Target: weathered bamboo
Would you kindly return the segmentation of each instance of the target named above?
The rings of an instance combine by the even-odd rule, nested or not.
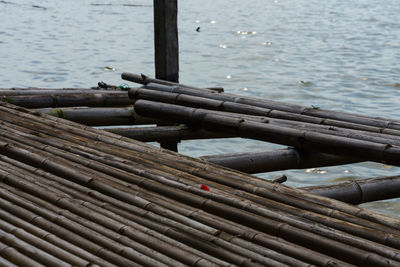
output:
[[[213,253],[216,253],[217,252],[216,248],[213,248]],[[212,242],[216,242],[218,240],[214,237],[211,238],[215,240]],[[235,256],[231,255],[230,254],[229,259],[233,260],[232,259],[232,257],[235,258],[233,257]],[[32,185],[31,185],[27,188],[32,188]],[[128,229],[125,229],[126,232]],[[138,233],[134,234],[137,235],[137,234]],[[210,264],[206,265],[209,266],[209,265]],[[47,193],[42,193],[45,194]],[[24,185],[23,183],[22,185]],[[34,193],[33,191],[32,193]],[[75,211],[77,211],[76,209]],[[180,253],[182,253],[181,251]],[[247,253],[249,253],[248,251]]]
[[[20,228],[18,228],[11,224],[6,222],[7,221],[0,220],[0,228],[10,234],[12,234],[21,240],[30,244],[44,251],[45,251],[51,255],[53,255],[62,260],[76,266],[88,266],[89,262],[78,257],[69,252],[51,244],[50,243],[39,238],[31,234]]]
[[[353,180],[342,183],[330,185],[316,186],[304,187],[301,189],[320,195],[335,199],[348,203],[356,205],[363,203],[400,197],[400,176],[390,176],[392,177],[387,177]]]
[[[126,72],[121,75],[122,79],[141,84],[146,85],[150,83],[154,83],[171,86],[181,86],[194,89],[201,91],[216,92],[224,92],[223,88],[198,88],[170,81],[159,79],[150,78],[147,76],[143,74],[139,75],[131,73],[126,73]]]
[[[18,266],[35,266],[33,267],[40,266],[45,266],[33,260],[21,253],[19,251],[12,247],[5,244],[0,241],[0,258],[4,258],[9,261]]]
[[[257,173],[291,169],[299,169],[315,167],[341,165],[359,162],[359,159],[348,157],[350,158],[311,151],[307,152],[292,148],[287,148],[285,149],[281,149],[265,151],[224,154],[218,155],[202,156],[200,159],[219,165],[247,173]]]
[[[329,201],[329,204],[325,198],[321,204],[336,208],[340,208],[345,211],[357,215],[361,214],[362,216],[387,225],[391,227],[398,225],[393,219],[382,215],[371,214],[371,213],[365,210],[360,211],[359,208],[349,208],[349,206],[344,206],[339,202]],[[186,171],[190,171],[208,179],[215,180],[221,173],[209,165],[206,165],[207,172],[202,171],[205,162],[197,162],[195,168],[184,166],[181,167]],[[243,181],[247,185],[246,188],[242,187],[242,189],[249,190],[249,192],[260,192],[260,189],[255,190],[248,184],[251,183],[258,186],[269,187],[269,184],[262,181],[258,179],[254,180],[256,178],[245,177]],[[121,143],[121,147],[128,147],[137,151],[143,149],[143,144],[136,146],[129,138],[126,141]],[[166,161],[165,154],[159,154],[157,158],[152,157],[152,160],[163,158],[162,164],[166,164],[176,168],[180,167],[176,160],[170,161],[172,162]],[[340,213],[318,208],[318,212],[322,212],[332,216],[348,220],[350,216],[346,215],[342,216]],[[97,133],[97,130],[67,121],[63,121],[63,128],[66,128],[65,124],[72,125],[78,128],[86,129],[87,131]],[[229,173],[226,169],[223,177],[217,181],[224,183],[228,182],[227,175],[235,181],[241,174],[235,173],[233,177]],[[296,205],[302,204],[303,200],[297,200],[290,195],[283,198],[278,198],[279,201],[286,202],[290,199],[294,199],[288,202]],[[189,162],[184,156],[180,156],[178,161],[187,163],[194,164],[195,160],[191,159]],[[310,195],[302,194],[302,197],[311,199],[313,201],[321,202],[321,199],[315,199],[315,195]],[[302,207],[308,209],[315,209],[315,206],[311,205],[306,201]],[[109,138],[104,138],[104,141],[114,144],[119,144],[114,141],[110,142]],[[51,121],[56,121],[59,119],[52,117],[47,117]],[[229,183],[233,187],[238,186],[237,182]],[[30,119],[36,120],[40,118],[34,116],[30,116]],[[364,222],[357,221],[363,225],[371,225]],[[52,124],[54,128],[58,128],[58,124]],[[146,157],[146,154],[141,154],[140,158]],[[81,136],[84,132],[75,132]],[[96,139],[101,137],[98,135],[93,135]],[[29,113],[31,112],[27,110],[21,110]],[[287,191],[289,190],[284,187],[279,190],[285,189]],[[376,229],[381,229],[381,225]],[[8,106],[6,103],[2,105]],[[277,196],[269,196],[274,198]],[[86,131],[85,135],[89,133]],[[74,128],[70,128],[71,131]],[[104,131],[103,134],[107,134]],[[377,227],[375,224],[374,228]],[[114,136],[120,138],[122,137]],[[153,166],[157,167],[158,165]]]
[[[163,122],[162,120],[155,119],[141,116],[135,113],[134,107],[115,107],[113,108],[51,108],[35,109],[34,111],[40,112],[79,123],[91,126],[101,126],[124,125],[132,125],[155,124]]]
[[[24,96],[43,95],[41,96],[49,95],[66,96],[64,95],[94,94],[92,93],[99,94],[110,94],[108,95],[117,94],[117,95],[121,94],[121,91],[107,90],[86,89],[82,88],[76,88],[72,89],[33,89],[29,90],[25,89],[3,90],[0,89],[0,98],[8,96]]]
[[[18,266],[12,263],[6,259],[2,257],[0,257],[0,266],[3,267],[16,267]],[[3,247],[2,247],[3,249],[5,248]]]
[[[104,130],[106,131],[126,137],[145,142],[166,141],[186,140],[203,139],[224,138],[237,137],[233,134],[229,134],[216,132],[212,131],[208,131],[201,129],[192,128],[185,125],[181,125],[177,126],[169,126],[147,127],[121,128],[109,128]]]
[[[202,97],[217,100],[231,102],[273,110],[288,112],[293,114],[293,116],[300,115],[305,115],[311,117],[322,118],[326,120],[328,119],[336,121],[340,121],[357,124],[382,128],[394,129],[399,130],[400,128],[400,122],[395,120],[367,116],[357,115],[349,113],[334,111],[323,110],[318,108],[313,108],[267,100],[263,99],[259,99],[223,93],[220,94],[201,91],[190,88],[178,86],[170,86],[158,84],[153,84],[149,83],[144,88],[155,90],[173,93],[189,95]]]
[[[160,86],[156,85],[156,90],[151,90],[143,88],[132,88],[129,92],[129,97],[135,100],[141,99],[172,104],[182,105],[190,107],[222,111],[241,114],[241,117],[251,119],[262,121],[266,123],[285,124],[297,125],[307,127],[315,127],[315,129],[328,130],[333,130],[328,126],[333,126],[350,129],[359,130],[366,132],[383,133],[400,136],[400,131],[396,130],[370,126],[347,122],[339,120],[334,120],[309,116],[300,114],[293,114],[293,113],[259,107],[251,105],[219,100],[208,98],[162,91],[157,91]],[[248,117],[245,115],[257,116],[261,116],[265,118],[253,117]],[[230,114],[230,116],[239,116],[234,114]],[[211,94],[213,97],[215,94]]]
[[[88,262],[96,266],[103,266],[111,264],[106,261],[71,243],[53,234],[23,220],[8,212],[4,210],[0,210],[0,217],[4,222],[8,221],[9,223],[22,229],[37,237],[54,245],[48,251],[54,255],[58,255],[55,251],[58,247],[62,249],[64,254],[70,253],[79,257],[86,260],[87,264],[82,266],[87,266]],[[81,266],[81,260],[75,260],[74,256],[69,255],[66,259],[77,266]]]
[[[243,137],[272,142],[279,144],[292,146],[303,149],[314,149],[323,152],[341,155],[345,154],[362,159],[386,163],[400,166],[400,147],[353,139],[296,129],[259,123],[241,119],[236,119],[225,116],[223,114],[217,115],[217,111],[211,114],[204,110],[161,103],[141,100],[135,102],[135,109],[139,114],[143,114],[160,118],[173,118],[181,122],[201,124],[207,130],[213,129],[230,133],[236,133]]]
[[[6,96],[1,98],[3,101],[17,105],[22,107],[31,108],[63,107],[83,106],[98,107],[125,106],[132,105],[133,101],[129,99],[126,92],[98,93],[93,92],[93,93],[82,94],[60,95],[40,95],[18,96]]]
[[[108,261],[107,265],[136,264],[115,253],[108,250],[94,242],[90,241],[89,239],[84,237],[91,233],[89,231],[82,236],[75,233],[76,228],[72,231],[58,225],[65,218],[62,216],[56,216],[53,221],[48,220],[15,203],[9,201],[8,199],[19,200],[14,195],[3,189],[0,189],[0,194],[3,198],[0,198],[0,207],[5,210],[41,228],[49,231],[59,236],[62,236],[64,239],[82,247],[87,250]],[[20,204],[33,205],[28,202],[19,202]],[[101,240],[101,236],[97,235],[96,238]],[[27,267],[31,265],[23,265]]]
[[[17,247],[20,252],[34,260],[44,265],[49,266],[70,266],[70,264],[59,259],[50,254],[35,247],[24,241],[19,239],[15,236],[4,231],[0,229],[0,238],[3,242],[12,247]]]
[[[224,254],[219,254],[220,257],[228,257],[228,259],[235,260],[235,259],[234,255],[230,254],[226,252],[222,253]],[[206,250],[209,251],[207,252],[213,251],[213,253],[217,253],[219,251],[214,248],[212,249],[210,248]],[[240,263],[237,261],[243,262],[243,259],[238,259],[236,256],[236,264]],[[206,247],[204,247],[205,243],[202,245],[202,249],[206,249]],[[182,254],[182,251],[179,251],[179,255]],[[201,244],[197,243],[197,247],[198,246]],[[195,245],[195,243],[192,243],[192,245]],[[190,241],[193,242],[194,242],[194,240]],[[95,182],[90,183],[92,184]],[[106,185],[101,186],[103,187]],[[194,261],[196,262],[199,260]],[[164,211],[163,211],[164,213],[166,212]],[[212,238],[215,239],[215,238],[216,237]],[[194,262],[190,263],[193,264],[193,263]],[[126,230],[128,230],[127,228]],[[121,195],[121,192],[120,193]],[[188,263],[189,265],[189,262]]]
[[[63,90],[67,91],[74,90],[99,90],[99,88],[98,87],[94,88],[78,88],[74,87],[70,88],[54,88],[48,89],[50,88],[34,87],[12,87],[10,88],[0,88],[0,92],[17,91],[23,91],[21,90],[29,91],[33,91],[38,90],[36,91],[49,90],[58,90],[62,91]]]
[[[155,230],[164,233],[175,231],[174,229],[181,229],[186,227],[181,225],[177,228],[172,228],[161,225],[167,221],[165,218],[151,216],[151,221],[142,218],[150,215],[150,213],[143,210],[143,212],[139,212],[141,216],[136,216],[132,214],[138,213],[137,209],[123,202],[108,197],[99,193],[96,195],[107,199],[107,202],[100,202],[87,195],[88,189],[48,173],[40,172],[41,177],[44,175],[52,180],[57,180],[57,182],[46,181],[38,175],[35,179],[40,180],[42,186],[45,184],[50,186],[48,190],[53,190],[57,187],[62,193],[66,192],[75,198],[87,201],[79,204],[86,208],[90,208],[97,212],[99,212],[106,216],[117,220],[141,231],[167,242],[175,247],[188,251],[194,252],[200,256],[214,262],[220,266],[228,266],[229,264],[211,256],[212,255],[204,255],[200,252],[193,249],[161,234],[159,234],[134,222],[138,222],[144,225],[150,225]],[[134,213],[128,213],[132,216],[136,219],[131,221],[124,218],[128,214],[120,209],[111,208],[115,213],[104,211],[103,209],[108,207],[112,201],[120,204],[116,206],[122,206],[126,209],[128,205],[130,211]],[[32,170],[32,167],[23,164],[10,159],[6,160],[26,169]],[[159,244],[150,238],[147,242],[156,248]],[[116,215],[121,213],[125,216],[123,217]],[[176,266],[180,264],[174,263],[173,266]],[[155,220],[159,221],[160,223],[155,223]],[[68,186],[70,187],[65,187],[64,185]],[[293,262],[297,262],[294,259]],[[180,252],[182,255],[182,250]]]
[[[308,209],[314,210],[318,212],[349,221],[349,216],[336,211],[320,208],[324,206],[330,207],[335,209],[339,209],[344,212],[372,220],[375,222],[382,223],[391,228],[400,225],[397,221],[392,218],[382,215],[378,215],[362,209],[344,205],[339,202],[328,199],[322,199],[314,195],[310,195],[303,191],[301,197],[310,201],[315,202],[322,206],[318,207],[298,198],[296,192],[292,192],[291,188],[282,187],[278,190],[285,196],[272,195],[260,187],[270,188],[276,191],[276,185],[272,186],[268,183],[255,177],[243,176],[239,173],[232,173],[228,170],[223,170],[223,176],[221,170],[214,167],[203,162],[197,162],[193,159],[188,160],[185,156],[180,155],[178,159],[168,159],[176,154],[169,154],[167,158],[165,153],[159,153],[155,159],[153,156],[155,152],[150,147],[148,148],[143,144],[138,145],[130,139],[127,139],[104,132],[67,121],[63,121],[63,128],[54,122],[60,120],[53,117],[47,117],[48,120],[53,121],[52,127],[63,129],[67,129],[81,136],[93,136],[93,138],[98,139],[110,144],[118,145],[120,149],[114,150],[119,152],[126,147],[142,154],[134,160],[139,160],[143,158],[151,158],[152,160],[173,168],[187,171],[210,180],[207,182],[214,181],[234,187],[238,187],[249,192],[257,192],[257,194],[268,196],[281,202]],[[362,225],[369,225],[374,228],[378,229],[382,229],[382,225],[372,225],[361,220],[354,220]],[[25,114],[32,120],[36,120],[41,121],[41,118]],[[155,164],[152,168],[157,168],[162,165]],[[28,110],[20,110],[26,113],[32,113]],[[84,132],[74,130],[81,129],[87,130]],[[146,154],[150,148],[151,156]],[[114,141],[117,139],[124,139],[124,141]],[[100,133],[109,137],[98,135]],[[2,106],[10,106],[3,103]],[[385,231],[391,231],[387,227]]]
[[[220,209],[219,211],[221,211]],[[215,206],[214,207],[215,209]]]
[[[88,196],[88,189],[55,176],[33,168],[28,165],[22,163],[5,157],[0,157],[4,161],[10,163],[16,166],[24,168],[26,170],[33,171],[39,175],[34,178],[43,181],[43,177],[47,177],[52,180],[56,180],[56,181],[79,190],[77,191],[61,185],[62,184],[51,182],[52,183],[46,182],[54,187],[61,189],[63,192],[67,192],[76,198],[85,200],[84,205],[101,213],[102,208],[107,208],[122,216],[116,216],[106,212],[107,215],[129,225],[137,226],[138,225],[132,222],[138,222],[144,225],[149,225],[154,229],[166,233],[173,231],[177,231],[173,229],[185,229],[184,225],[175,223],[164,218],[155,216],[148,212],[138,212],[137,208],[128,204],[98,193],[97,195],[108,202],[99,202]],[[287,256],[267,249],[255,246],[253,243],[242,241],[238,238],[225,233],[222,235],[218,235],[222,238],[226,237],[228,242],[237,243],[243,247],[250,248],[261,253],[266,256],[271,257],[281,262],[293,265],[300,266],[305,264]],[[219,265],[227,266],[227,263],[218,260],[208,255],[206,257]],[[155,225],[155,221],[162,223],[168,222],[169,225],[174,227],[169,229],[159,224]],[[125,212],[112,206],[108,207],[112,202],[115,206],[120,207],[129,212]],[[160,238],[166,240],[164,235],[156,235]],[[179,246],[185,250],[189,248],[185,246]],[[92,206],[89,202],[97,204],[97,206]],[[291,244],[290,248],[294,249],[295,245]],[[179,243],[173,242],[172,245],[179,245]],[[280,241],[282,247],[285,242]],[[149,221],[143,217],[149,217]],[[137,214],[141,216],[132,215],[134,214]],[[273,239],[271,236],[268,240]],[[169,243],[172,241],[167,239]],[[194,230],[190,230],[191,233]]]
[[[293,113],[328,119],[346,121],[351,123],[362,124],[377,127],[395,129],[400,130],[400,121],[395,120],[354,114],[350,113],[335,111],[325,110],[317,108],[284,103],[264,99],[260,99],[230,94],[220,94],[203,92],[186,87],[176,86],[165,86],[158,84],[150,84],[146,84],[146,88],[176,93],[181,93],[191,95],[208,97],[212,99],[227,101],[264,108],[283,111]]]
[[[130,235],[125,232],[133,231],[129,227],[122,225],[105,217],[99,219],[96,211],[90,211],[82,205],[78,208],[70,209],[77,206],[70,205],[69,197],[61,191],[52,189],[51,187],[46,187],[42,184],[39,185],[35,184],[35,180],[29,179],[24,181],[24,183],[19,182],[20,177],[8,174],[6,183],[28,192],[24,193],[17,190],[9,189],[13,194],[30,201],[47,212],[32,210],[52,221],[52,217],[48,214],[57,214],[66,218],[65,221],[71,220],[67,223],[63,222],[58,224],[68,228],[73,225],[80,229],[85,227],[90,230],[101,234],[112,244],[109,247],[113,249],[117,247],[123,248],[119,254],[129,259],[148,266],[165,266],[169,265],[178,266],[185,266],[179,262],[167,257],[159,252],[160,250],[156,251],[134,241],[132,237],[136,238],[144,235],[140,232],[135,230],[135,235]],[[39,196],[46,200],[59,203],[58,207],[48,203],[39,198],[33,196],[35,195]],[[160,242],[147,234],[148,242]],[[124,235],[119,234],[116,229],[124,228]],[[106,223],[114,223],[112,227],[107,228],[102,225],[111,226]],[[76,200],[70,200],[73,202],[79,202]],[[78,232],[81,230],[74,230]]]

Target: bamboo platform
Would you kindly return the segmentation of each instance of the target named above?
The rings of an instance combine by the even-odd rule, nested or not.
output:
[[[370,160],[399,165],[399,125],[398,121],[328,111],[240,97],[224,93],[219,89],[202,89],[131,74],[123,74],[123,78],[143,84],[142,88],[131,88],[129,93],[116,87],[92,89],[47,89],[31,88],[0,89],[0,166],[0,234],[0,264],[7,266],[19,265],[32,266],[50,265],[147,266],[328,266],[337,265],[400,266],[400,220],[331,199],[335,198],[355,204],[398,196],[398,177],[354,181],[329,187],[325,186],[296,189],[280,184],[286,178],[271,182],[231,169],[235,168],[248,173],[284,169],[336,165]],[[288,145],[287,149],[249,153],[207,156],[200,159],[191,158],[141,142],[181,140],[230,137],[246,137]],[[124,128],[117,128],[121,125],[173,124],[177,122],[183,125]],[[105,131],[89,126],[118,126]]]
[[[138,141],[3,102],[0,106],[0,203],[1,265],[50,266],[76,265],[127,266],[143,265],[150,266],[234,266],[305,266],[316,265],[320,266],[345,265],[400,266],[400,220],[276,183],[272,183],[246,174],[155,147]]]

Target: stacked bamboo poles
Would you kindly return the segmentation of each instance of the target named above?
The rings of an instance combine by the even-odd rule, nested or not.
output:
[[[301,189],[323,196],[336,199],[348,203],[356,205],[363,203],[380,200],[400,197],[400,176],[392,176],[390,177],[386,177],[365,179],[353,180],[338,184],[330,185],[316,186],[304,187]]]
[[[102,107],[125,106],[132,105],[132,101],[127,96],[127,91],[121,91],[98,90],[90,89],[78,89],[72,90],[0,90],[0,100],[11,103],[22,107],[31,108],[66,107],[82,106],[95,107]]]
[[[110,230],[123,235],[115,237],[120,245],[141,247],[138,243],[154,249],[162,254],[155,259],[165,264],[172,260],[185,263],[209,265],[227,263],[249,265],[268,264],[276,266],[278,262],[298,266],[300,261],[321,265],[328,265],[343,260],[356,264],[384,265],[388,263],[398,264],[399,221],[391,218],[283,186],[269,183],[256,178],[166,151],[158,151],[150,146],[125,138],[70,122],[2,104],[0,111],[1,124],[0,151],[3,156],[1,167],[3,171],[2,209],[15,214],[16,208],[30,210],[25,220],[39,216],[45,220],[34,221],[36,226],[43,226],[50,222],[54,223],[46,230],[52,230],[57,223],[59,234],[73,229],[90,241],[107,247],[103,249],[106,259],[126,260],[143,263],[151,260],[149,250],[142,248],[143,255],[130,253],[119,245],[109,241],[94,239],[101,233],[112,237]],[[149,236],[139,237],[139,232],[149,234],[161,241],[148,242]],[[210,191],[200,190],[201,184],[210,187]],[[75,246],[80,246],[80,242],[69,239]],[[26,216],[22,209],[18,216]]]
[[[135,109],[138,114],[145,114],[150,117],[174,119],[181,122],[200,125],[207,130],[215,129],[229,133],[235,133],[242,137],[250,138],[284,145],[293,146],[300,149],[315,150],[326,153],[341,155],[367,160],[386,163],[400,166],[400,146],[394,145],[390,142],[382,143],[369,141],[353,138],[339,136],[282,126],[277,126],[264,123],[256,122],[250,119],[244,119],[228,116],[222,112],[205,110],[162,103],[144,100],[139,100],[135,102]]]
[[[152,79],[151,82],[139,82],[138,79],[131,79],[131,77],[136,75],[128,73],[123,73],[121,78],[128,80],[141,83],[146,84],[145,88],[167,92],[194,96],[205,97],[211,99],[223,101],[229,103],[243,104],[243,105],[248,106],[259,107],[263,109],[269,109],[269,113],[275,113],[275,111],[282,111],[283,113],[277,112],[278,116],[287,116],[287,113],[291,114],[293,118],[305,116],[324,119],[322,121],[331,120],[345,122],[376,127],[392,129],[400,129],[400,121],[386,119],[382,118],[359,115],[349,113],[326,110],[312,107],[313,108],[297,105],[284,103],[263,99],[259,99],[229,94],[221,94],[213,92],[208,92],[200,89],[177,84],[167,84],[156,79]],[[294,120],[299,120],[298,118]]]
[[[258,173],[276,171],[280,170],[295,169],[313,168],[317,167],[347,164],[359,162],[359,160],[355,158],[337,156],[329,154],[314,152],[307,152],[292,148],[287,148],[283,149],[270,150],[266,151],[233,153],[216,155],[205,156],[199,157],[202,159],[209,162],[226,167],[248,173]]]
[[[101,108],[84,108],[80,107],[78,108],[54,108],[33,109],[35,111],[48,114],[57,117],[62,118],[79,123],[91,126],[103,126],[126,125],[133,125],[154,124],[161,123],[164,121],[138,115],[135,111],[133,107],[123,107]]]
[[[185,125],[179,125],[175,126],[169,126],[147,127],[121,128],[116,128],[106,129],[106,131],[126,137],[145,142],[168,141],[190,140],[201,139],[228,138],[233,137],[237,137],[233,134],[229,134],[212,131],[208,131],[201,129],[192,128]]]

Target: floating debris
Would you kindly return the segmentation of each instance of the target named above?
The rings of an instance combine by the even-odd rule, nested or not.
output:
[[[227,45],[225,45],[221,44],[220,46],[219,44],[219,47],[224,49],[227,48]]]
[[[239,35],[253,35],[257,33],[256,31],[237,31],[236,34]]]
[[[272,42],[268,41],[266,42],[262,42],[261,45],[265,46],[269,45],[267,46],[272,45]]]
[[[313,83],[312,82],[300,80],[299,83],[303,85],[304,86],[309,87],[313,85]]]
[[[42,6],[34,5],[32,5],[33,8],[44,9],[42,10],[47,10],[47,8]]]
[[[106,66],[105,68],[104,66],[104,70],[107,71],[113,71],[117,70],[113,67]]]

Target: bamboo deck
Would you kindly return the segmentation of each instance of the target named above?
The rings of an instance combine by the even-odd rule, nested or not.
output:
[[[0,264],[10,266],[16,265],[35,266],[43,265],[58,266],[69,265],[134,266],[138,265],[153,266],[234,266],[304,266],[315,265],[322,266],[343,265],[400,266],[400,220],[282,185],[165,150],[161,150],[141,142],[3,102],[0,106],[0,208]]]
[[[310,192],[336,197],[355,204],[390,197],[398,197],[398,177],[357,181],[330,188],[322,187],[295,189],[210,163],[214,162],[250,173],[259,171],[332,165],[371,160],[399,165],[400,122],[345,113],[338,113],[268,101],[244,98],[223,93],[219,90],[201,89],[124,73],[127,79],[144,84],[144,88],[133,88],[128,92],[117,88],[87,89],[0,89],[0,130],[0,266],[30,266],[50,265],[149,266],[326,266],[339,265],[400,266],[400,220],[314,194]],[[195,159],[137,141],[172,141],[190,139],[239,137],[247,137],[294,146],[286,149],[248,154],[243,153]],[[108,129],[104,131],[89,126],[160,124],[180,122],[186,125]]]

